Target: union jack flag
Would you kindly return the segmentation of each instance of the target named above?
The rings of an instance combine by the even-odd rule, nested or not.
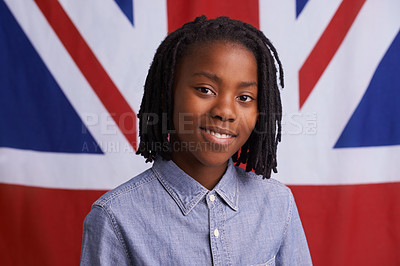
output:
[[[79,262],[83,218],[99,196],[150,167],[141,157],[136,155],[138,122],[136,116],[142,96],[144,81],[155,50],[165,35],[201,14],[213,17],[224,15],[247,22],[261,29],[275,45],[284,65],[286,86],[282,91],[283,109],[283,139],[278,150],[279,173],[273,177],[289,185],[294,193],[315,265],[400,265],[400,231],[400,57],[400,2],[396,0],[293,0],[289,1],[255,0],[192,1],[176,0],[135,1],[131,0],[0,0],[0,158],[0,260],[2,265],[73,265]]]

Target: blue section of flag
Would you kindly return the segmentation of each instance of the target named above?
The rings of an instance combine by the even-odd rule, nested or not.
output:
[[[118,5],[122,11],[131,23],[133,26],[134,24],[133,7],[133,0],[115,0],[115,1]]]
[[[308,1],[309,0],[296,0],[296,18],[298,17],[304,8]]]
[[[380,63],[368,87],[366,92],[354,113],[345,128],[337,142],[334,148],[358,147],[375,146],[396,145],[400,145],[400,32],[399,32]]]
[[[82,153],[103,153],[67,99],[49,71],[3,1],[0,1],[0,118],[0,147],[6,147],[51,152]]]

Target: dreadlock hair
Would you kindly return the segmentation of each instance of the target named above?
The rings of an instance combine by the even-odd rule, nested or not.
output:
[[[238,165],[246,163],[246,171],[254,170],[256,174],[261,174],[265,178],[270,178],[272,170],[277,173],[277,146],[281,139],[281,128],[282,110],[278,80],[281,87],[284,86],[282,65],[275,48],[262,32],[249,24],[226,17],[220,17],[209,20],[203,15],[188,23],[168,35],[158,48],[148,73],[144,88],[144,93],[138,116],[140,124],[139,129],[140,142],[137,153],[145,157],[147,162],[154,160],[158,154],[165,160],[171,160],[172,146],[168,134],[174,130],[172,118],[173,114],[173,90],[176,67],[185,55],[191,45],[221,41],[241,44],[254,54],[257,61],[258,81],[258,107],[259,115],[254,129],[249,138],[239,151],[232,156],[233,161]],[[161,124],[160,118],[164,118]]]

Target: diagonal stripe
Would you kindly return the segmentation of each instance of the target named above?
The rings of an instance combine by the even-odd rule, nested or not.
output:
[[[46,152],[83,154],[81,153],[103,154],[102,149],[95,149],[93,144],[87,149],[82,148],[88,143],[97,143],[82,121],[74,108],[68,100],[54,77],[49,70],[44,61],[40,56],[10,11],[5,2],[1,1],[0,6],[0,108],[0,124],[5,126],[0,126],[0,147],[6,147],[24,150],[30,150]],[[6,163],[2,159],[0,163]],[[4,175],[0,175],[3,180]]]
[[[133,111],[94,54],[64,10],[61,6],[58,1],[48,0],[35,0],[35,1],[62,43],[103,104],[110,114],[128,141],[136,151],[137,148],[136,137],[136,116]]]
[[[400,75],[400,31],[399,31],[377,68],[366,91],[336,143],[334,148],[364,147],[394,145],[400,145],[400,104]]]
[[[299,103],[301,108],[314,88],[316,84],[329,64],[341,44],[363,5],[366,0],[344,0],[341,4],[315,46],[299,71]]]

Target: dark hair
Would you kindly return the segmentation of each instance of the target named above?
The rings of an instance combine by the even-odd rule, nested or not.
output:
[[[238,166],[241,162],[246,164],[246,171],[254,170],[256,174],[261,174],[265,178],[269,178],[272,170],[276,173],[277,161],[277,146],[281,139],[281,126],[282,110],[278,80],[281,86],[284,86],[282,66],[275,48],[262,32],[249,24],[226,17],[220,17],[209,20],[203,15],[188,23],[168,35],[157,50],[147,76],[144,88],[144,93],[138,116],[140,142],[137,153],[147,158],[146,162],[154,160],[158,154],[166,160],[171,160],[172,145],[169,140],[169,133],[173,131],[173,86],[176,67],[189,48],[193,44],[206,43],[218,41],[225,41],[243,44],[248,50],[252,51],[257,61],[258,75],[258,104],[259,116],[254,129],[246,143],[231,157]],[[163,124],[157,120],[167,117]]]

